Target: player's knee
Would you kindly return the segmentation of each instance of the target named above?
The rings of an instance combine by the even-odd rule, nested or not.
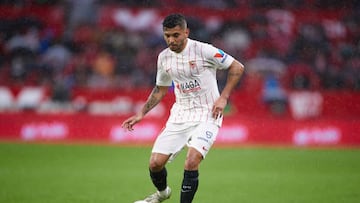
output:
[[[164,167],[167,160],[168,159],[160,158],[157,156],[152,156],[149,163],[149,169],[154,172],[161,171]]]
[[[185,162],[185,169],[188,170],[198,170],[200,163],[202,159],[202,156],[198,154],[194,155],[188,155]]]
[[[149,169],[154,172],[160,171],[164,166],[160,164],[161,163],[155,161],[151,161],[149,165]]]
[[[193,171],[194,170],[198,170],[198,168],[199,164],[195,162],[191,161],[186,161],[185,164],[185,169],[188,170]]]

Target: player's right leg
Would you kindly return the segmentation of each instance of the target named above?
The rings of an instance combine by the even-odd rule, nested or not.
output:
[[[159,153],[152,153],[150,159],[149,167],[149,171],[152,182],[157,189],[155,193],[150,195],[143,200],[135,202],[136,203],[158,203],[162,202],[167,199],[170,198],[171,194],[171,190],[167,185],[167,171],[165,167],[165,165],[169,159],[170,155],[163,154]]]
[[[150,176],[153,183],[157,190],[155,193],[142,200],[143,203],[159,203],[169,198],[171,194],[171,190],[167,185],[167,173],[165,165],[169,160],[169,158],[177,154],[185,145],[187,141],[188,137],[186,134],[186,132],[189,126],[187,126],[176,124],[167,124],[167,125],[157,138],[155,142],[153,147],[149,165]],[[142,203],[140,201],[137,203]]]
[[[150,158],[149,169],[150,175],[152,182],[154,185],[158,190],[158,191],[162,191],[166,189],[167,185],[167,171],[165,167],[165,165],[167,162],[170,156],[170,155],[163,154],[159,153],[152,153]]]

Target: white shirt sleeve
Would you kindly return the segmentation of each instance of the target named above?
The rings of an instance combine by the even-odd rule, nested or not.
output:
[[[171,86],[172,84],[172,80],[169,74],[167,73],[166,69],[167,68],[163,66],[161,54],[160,54],[158,58],[157,65],[156,86]]]

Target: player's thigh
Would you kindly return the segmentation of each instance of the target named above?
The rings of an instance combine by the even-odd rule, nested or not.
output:
[[[152,153],[158,153],[167,155],[171,155],[176,153],[180,151],[186,144],[189,137],[188,135],[189,129],[188,127],[183,125],[177,124],[167,124],[166,126],[157,138],[153,146]]]
[[[214,143],[218,134],[219,130],[219,126],[215,124],[211,123],[201,123],[190,133],[191,138],[188,144],[188,146],[194,148],[199,152],[202,154],[203,158],[205,158],[208,152]]]

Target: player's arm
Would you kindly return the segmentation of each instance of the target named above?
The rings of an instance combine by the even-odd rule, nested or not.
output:
[[[216,118],[223,115],[222,114],[224,109],[227,104],[228,98],[229,98],[232,91],[236,86],[238,83],[244,71],[244,65],[239,62],[240,61],[234,60],[233,61],[228,70],[227,80],[224,88],[221,93],[220,97],[215,101],[212,112],[213,112],[213,116]]]
[[[155,86],[149,96],[147,100],[141,110],[135,115],[127,119],[122,123],[122,127],[130,131],[132,131],[134,125],[142,120],[144,116],[160,102],[166,94],[168,90],[168,87],[166,86]]]
[[[161,101],[166,94],[168,90],[168,87],[166,86],[158,86],[156,85],[153,89],[145,104],[139,113],[142,117],[144,116],[153,108]]]

